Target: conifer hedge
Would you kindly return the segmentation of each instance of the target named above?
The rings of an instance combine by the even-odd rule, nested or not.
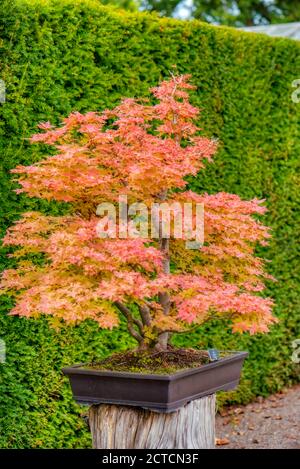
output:
[[[300,218],[298,207],[300,202],[299,177],[300,147],[299,128],[300,106],[292,101],[292,81],[300,77],[300,42],[246,33],[228,28],[215,27],[196,21],[181,21],[159,18],[155,15],[127,13],[100,6],[98,0],[3,0],[0,7],[0,78],[6,84],[6,102],[0,105],[0,190],[1,202],[0,237],[22,211],[39,209],[54,214],[66,209],[63,205],[43,202],[18,196],[13,192],[15,185],[8,170],[19,164],[29,164],[41,157],[41,149],[28,143],[27,139],[36,129],[37,122],[48,120],[56,124],[73,110],[84,112],[116,106],[121,96],[147,96],[149,86],[155,85],[172,71],[192,74],[194,83],[199,88],[192,95],[192,102],[203,109],[201,123],[208,135],[219,138],[222,143],[215,161],[189,182],[192,190],[209,192],[224,191],[236,193],[245,198],[265,198],[269,211],[263,221],[274,229],[272,243],[260,253],[272,260],[269,270],[278,280],[268,291],[276,300],[276,313],[280,321],[267,336],[234,335],[222,324],[212,324],[189,335],[181,335],[174,339],[178,345],[250,350],[250,356],[245,365],[240,390],[222,395],[219,401],[245,403],[259,394],[266,395],[299,380],[299,366],[291,362],[291,340],[300,337],[300,273],[299,250]],[[0,365],[0,447],[21,448],[76,448],[90,446],[90,440],[84,421],[78,417],[86,411],[73,402],[68,384],[61,373],[61,368],[66,365],[103,356],[115,350],[121,350],[133,344],[124,329],[112,332],[99,330],[96,325],[88,321],[74,328],[53,329],[48,319],[29,320],[7,316],[12,301],[8,296],[0,299],[0,337],[6,341],[7,361]],[[1,248],[0,269],[13,262],[6,257],[7,249]]]

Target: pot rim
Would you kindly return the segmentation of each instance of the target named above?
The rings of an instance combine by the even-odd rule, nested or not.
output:
[[[63,368],[62,370],[65,375],[91,375],[107,377],[115,377],[127,379],[144,379],[172,381],[190,375],[203,372],[210,368],[216,368],[226,363],[237,361],[241,359],[245,359],[250,353],[246,351],[225,351],[231,354],[231,356],[223,357],[218,360],[210,362],[210,363],[196,367],[179,371],[169,374],[151,374],[131,372],[127,371],[97,370],[84,368],[84,366],[88,366],[88,363],[82,363],[76,364]]]

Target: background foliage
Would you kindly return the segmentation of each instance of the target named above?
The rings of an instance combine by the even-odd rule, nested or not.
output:
[[[181,335],[174,339],[178,345],[250,350],[250,356],[245,365],[240,390],[221,396],[221,402],[246,402],[259,394],[266,395],[299,379],[299,368],[291,362],[291,340],[300,337],[300,307],[299,250],[300,216],[297,210],[300,201],[299,184],[300,141],[298,133],[300,106],[291,101],[291,82],[300,75],[300,44],[293,41],[249,34],[225,28],[217,28],[197,22],[185,22],[158,18],[149,14],[123,13],[101,6],[95,0],[5,0],[0,6],[0,78],[5,81],[7,92],[6,102],[0,105],[0,146],[1,236],[23,210],[38,209],[54,214],[64,210],[63,206],[18,196],[12,191],[14,187],[9,170],[19,163],[28,164],[41,157],[41,150],[26,141],[41,120],[49,120],[56,124],[73,110],[84,111],[101,109],[116,105],[121,97],[147,95],[148,88],[169,75],[175,64],[179,73],[191,73],[198,90],[192,94],[192,103],[203,108],[201,124],[208,135],[218,137],[222,144],[214,163],[189,182],[193,190],[213,193],[220,190],[236,193],[245,198],[266,197],[269,211],[264,221],[273,227],[273,240],[264,253],[271,260],[270,271],[278,280],[269,290],[277,304],[276,313],[280,320],[269,335],[255,337],[232,335],[222,323],[208,326],[188,336]],[[6,340],[8,361],[0,366],[0,447],[87,447],[91,442],[84,422],[79,416],[86,411],[73,403],[68,383],[60,372],[63,366],[104,356],[112,351],[134,345],[124,329],[112,331],[100,331],[94,323],[86,322],[76,328],[50,329],[48,319],[30,320],[6,316],[12,304],[8,298],[2,296],[0,306],[0,337]],[[1,248],[0,268],[8,267],[7,251]]]
[[[300,20],[299,0],[205,0],[141,0],[142,8],[152,11],[156,11],[165,16],[174,16],[179,17],[183,14],[185,18],[195,18],[214,23],[233,26],[249,26],[261,24],[295,22]],[[127,8],[126,5],[122,4],[123,0],[101,0],[102,3],[109,1],[114,3],[118,1],[120,6]]]

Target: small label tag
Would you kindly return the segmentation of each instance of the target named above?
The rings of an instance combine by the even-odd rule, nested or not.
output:
[[[208,349],[208,352],[210,361],[215,361],[219,360],[219,351],[216,349]]]

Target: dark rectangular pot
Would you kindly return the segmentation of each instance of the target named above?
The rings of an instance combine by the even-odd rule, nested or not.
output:
[[[243,361],[248,356],[248,352],[232,352],[230,355],[205,365],[168,375],[148,374],[114,371],[100,371],[84,368],[85,364],[79,364],[63,369],[63,373],[69,377],[74,397],[78,403],[89,404],[109,403],[113,404],[137,406],[163,412],[172,412],[190,401],[216,392],[220,390],[232,390],[238,385]]]

